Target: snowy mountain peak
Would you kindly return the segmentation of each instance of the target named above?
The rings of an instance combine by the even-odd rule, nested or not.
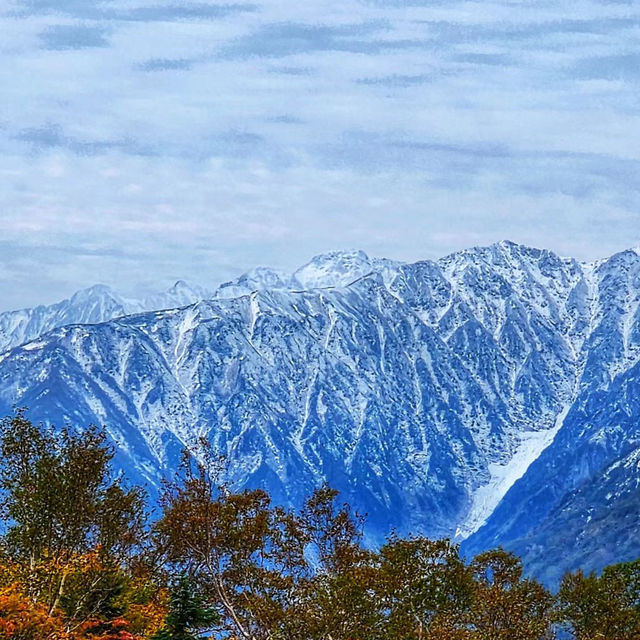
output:
[[[189,284],[183,280],[179,280],[163,293],[152,295],[147,297],[139,303],[144,308],[140,310],[152,310],[186,306],[194,303],[198,301],[212,297],[214,295],[202,287]]]
[[[72,301],[82,301],[90,298],[105,297],[117,298],[119,297],[113,289],[107,285],[101,284],[96,284],[78,291],[73,294],[70,299]]]
[[[224,283],[218,288],[215,294],[217,298],[233,298],[248,294],[256,290],[275,289],[290,290],[296,288],[296,284],[290,275],[280,271],[266,267],[259,266],[245,273],[235,280]]]
[[[216,292],[216,298],[225,299],[235,298],[257,291],[271,290],[276,291],[309,290],[339,287],[344,287],[371,273],[381,273],[389,277],[391,271],[401,264],[390,260],[369,258],[366,253],[360,250],[336,251],[319,254],[291,274],[266,267],[257,267],[247,272],[236,279],[222,284]]]
[[[107,285],[99,284],[78,291],[69,298],[51,305],[0,313],[0,353],[32,340],[54,329],[73,324],[96,324],[119,317],[152,310],[183,307],[213,296],[203,288],[192,286],[183,281],[178,281],[166,291],[148,296],[143,299],[133,299],[124,297]]]
[[[366,253],[360,250],[352,250],[350,251],[334,251],[318,255],[294,272],[293,277],[303,289],[314,289],[345,286],[358,279],[376,270],[375,264]]]
[[[249,287],[253,287],[254,290],[261,289],[269,289],[273,288],[280,289],[285,289],[290,288],[294,285],[291,276],[281,271],[266,267],[257,267],[242,275],[238,280],[239,285]]]

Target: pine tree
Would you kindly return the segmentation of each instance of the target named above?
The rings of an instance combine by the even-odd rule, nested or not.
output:
[[[171,591],[169,602],[169,612],[166,618],[164,627],[154,636],[153,640],[196,640],[200,638],[199,631],[209,629],[219,621],[219,615],[215,610],[206,606],[202,598],[195,592],[189,579],[184,575],[179,578]]]

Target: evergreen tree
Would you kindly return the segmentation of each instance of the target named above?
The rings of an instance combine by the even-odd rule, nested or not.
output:
[[[153,640],[196,640],[200,638],[199,631],[209,629],[219,621],[219,615],[215,610],[206,606],[202,598],[195,592],[189,579],[183,575],[177,581],[170,593],[169,606],[169,612],[166,618],[164,627],[154,636]]]

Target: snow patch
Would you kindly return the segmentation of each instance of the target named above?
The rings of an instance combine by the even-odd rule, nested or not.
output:
[[[516,452],[508,463],[504,464],[491,463],[488,465],[490,476],[489,482],[477,489],[473,496],[471,507],[465,521],[458,526],[455,535],[456,540],[462,540],[474,533],[483,525],[496,508],[511,487],[523,476],[530,466],[552,442],[563,423],[569,408],[567,406],[558,416],[553,427],[548,430],[523,432]]]
[[[47,343],[42,341],[35,341],[37,342],[32,342],[24,345],[20,348],[25,351],[31,351],[40,349],[46,346]]]

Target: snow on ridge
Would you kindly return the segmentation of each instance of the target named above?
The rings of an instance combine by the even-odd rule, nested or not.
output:
[[[184,307],[211,296],[205,289],[189,285],[181,280],[167,290],[141,299],[127,298],[105,285],[99,284],[78,291],[68,298],[54,304],[0,313],[0,353],[37,339],[44,334],[55,329],[74,324],[96,324],[122,317],[163,309]]]
[[[38,350],[46,346],[47,343],[44,341],[33,341],[35,342],[30,342],[23,345],[22,346],[21,348],[26,351]]]
[[[355,251],[336,251],[316,256],[309,262],[295,271],[292,277],[305,289],[315,289],[346,285],[374,271],[371,259],[362,251]]]

